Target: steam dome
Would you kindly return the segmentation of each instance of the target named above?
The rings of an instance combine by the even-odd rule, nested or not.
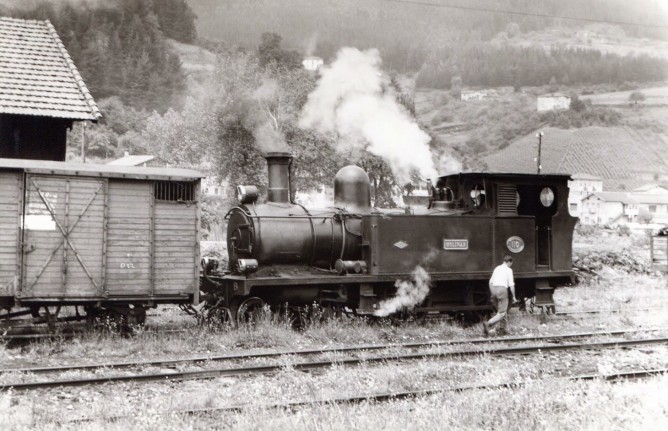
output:
[[[335,206],[344,208],[350,212],[359,213],[369,213],[371,208],[370,201],[370,181],[366,172],[360,167],[353,165],[349,165],[339,170],[335,177],[334,190]]]

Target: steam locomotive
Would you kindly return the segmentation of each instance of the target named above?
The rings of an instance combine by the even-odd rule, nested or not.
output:
[[[334,206],[327,208],[307,208],[291,201],[289,167],[292,159],[289,153],[267,153],[268,182],[266,203],[258,203],[258,187],[238,186],[238,205],[228,212],[227,242],[229,259],[226,269],[214,261],[206,263],[201,281],[201,289],[209,307],[223,310],[225,319],[246,319],[257,307],[305,306],[316,304],[328,309],[366,315],[378,314],[381,305],[395,296],[401,281],[411,282],[418,266],[428,273],[429,292],[419,302],[399,310],[421,314],[438,313],[483,313],[489,310],[488,281],[492,271],[507,254],[513,256],[517,297],[548,311],[554,311],[553,289],[572,281],[572,239],[576,218],[569,215],[567,204],[569,175],[551,175],[468,173],[443,176],[428,186],[429,198],[425,205],[402,210],[380,210],[370,207],[370,179],[360,167],[352,166],[343,167],[334,178]]]

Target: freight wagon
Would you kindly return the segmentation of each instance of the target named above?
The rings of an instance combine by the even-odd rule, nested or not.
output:
[[[192,170],[117,166],[32,160],[0,159],[0,311],[0,317],[8,318],[24,314],[31,314],[38,319],[52,321],[56,319],[63,306],[81,306],[88,318],[107,312],[118,314],[139,323],[144,320],[146,308],[161,303],[192,304],[199,302],[199,272],[200,174]]]

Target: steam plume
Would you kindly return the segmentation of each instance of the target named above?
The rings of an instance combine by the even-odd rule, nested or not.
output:
[[[255,90],[252,95],[252,101],[243,119],[245,127],[252,131],[254,137],[259,149],[264,152],[277,151],[288,151],[290,150],[281,131],[277,113],[273,108],[273,103],[280,89],[276,81],[269,79],[265,79],[260,87]]]
[[[405,281],[397,280],[394,286],[398,288],[396,296],[387,300],[381,302],[378,309],[374,313],[375,316],[382,317],[388,316],[403,307],[409,308],[419,304],[425,299],[429,292],[431,279],[427,271],[418,265],[412,273],[413,281]]]
[[[318,32],[314,33],[305,41],[304,46],[306,54],[306,56],[313,56],[317,47],[318,37]]]
[[[408,181],[412,170],[417,169],[424,177],[435,178],[436,174],[429,145],[430,139],[429,135],[421,130],[405,109],[396,100],[395,95],[386,78],[380,71],[381,58],[377,49],[363,51],[348,47],[340,50],[334,63],[321,69],[321,76],[317,88],[310,94],[301,114],[299,125],[303,128],[311,128],[323,133],[337,133],[336,150],[354,152],[365,149],[374,154],[384,158],[388,162],[397,178],[403,182]]]

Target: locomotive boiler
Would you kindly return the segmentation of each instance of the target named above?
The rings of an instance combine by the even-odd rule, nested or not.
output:
[[[291,159],[290,153],[268,153],[267,158],[269,179],[266,204],[257,204],[257,188],[250,186],[238,186],[239,206],[232,209],[228,214],[228,236],[229,269],[234,273],[247,274],[256,272],[260,275],[275,270],[280,264],[329,270],[335,267],[337,261],[360,261],[362,252],[359,242],[361,235],[361,215],[371,214],[369,181],[367,174],[358,166],[349,166],[339,171],[334,181],[335,199],[334,208],[310,209],[290,201],[288,169]]]
[[[268,171],[267,200],[260,204],[257,186],[238,186],[239,205],[229,211],[227,236],[229,263],[226,269],[210,264],[203,270],[202,287],[210,307],[225,309],[227,318],[244,319],[251,310],[264,305],[298,307],[314,304],[330,309],[367,315],[376,313],[383,302],[396,296],[401,281],[412,282],[418,267],[428,275],[428,293],[419,297],[419,302],[395,311],[419,313],[484,313],[489,310],[488,280],[494,267],[508,254],[513,256],[517,296],[548,311],[554,311],[553,291],[555,287],[571,282],[573,277],[571,261],[573,228],[577,219],[569,215],[567,204],[569,175],[547,175],[470,173],[442,176],[429,185],[429,199],[425,204],[398,210],[380,210],[371,206],[369,177],[360,167],[352,166],[343,167],[334,178],[334,205],[328,208],[308,208],[290,201],[290,153],[268,153],[267,157]]]

